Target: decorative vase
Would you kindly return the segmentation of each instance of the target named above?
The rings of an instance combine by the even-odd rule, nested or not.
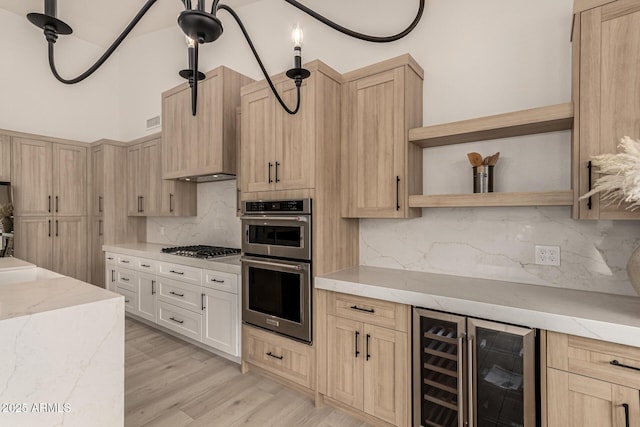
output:
[[[636,292],[640,295],[640,247],[638,247],[631,255],[627,264],[627,271],[629,279]]]
[[[2,217],[1,220],[2,227],[3,231],[4,232],[8,233],[13,231],[13,222],[11,218],[7,217]]]

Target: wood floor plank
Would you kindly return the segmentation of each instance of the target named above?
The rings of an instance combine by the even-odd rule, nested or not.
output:
[[[241,426],[276,427],[363,427],[368,425],[326,405],[316,409],[311,399],[277,382],[252,372],[242,375],[239,365],[127,317],[125,324],[126,341],[125,348],[125,427],[160,427],[208,426],[224,427]]]

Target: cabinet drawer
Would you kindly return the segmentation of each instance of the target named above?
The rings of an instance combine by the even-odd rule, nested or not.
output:
[[[135,268],[140,271],[152,274],[157,272],[157,261],[141,258],[136,258],[135,261]]]
[[[164,262],[158,262],[158,275],[185,282],[197,285],[201,285],[202,269],[182,265]]]
[[[116,292],[124,296],[125,300],[125,311],[131,313],[136,314],[137,302],[137,294],[127,289],[117,286],[116,288]]]
[[[333,292],[330,292],[328,299],[328,313],[338,316],[354,320],[361,321],[374,325],[381,326],[400,331],[407,332],[409,325],[409,306],[405,305],[363,297]]]
[[[202,294],[201,287],[169,279],[162,278],[158,278],[157,282],[158,288],[158,299],[194,312],[200,315],[202,310]]]
[[[209,288],[231,293],[238,294],[238,284],[237,275],[209,270],[203,270],[203,280],[202,285]]]
[[[116,263],[120,266],[124,267],[125,268],[134,268],[136,263],[136,258],[132,256],[131,256],[116,254]]]
[[[133,293],[137,293],[137,282],[138,278],[135,272],[123,269],[116,269],[116,285],[117,287],[126,289]]]
[[[108,252],[106,252],[105,255],[105,263],[108,264],[116,264],[116,254]]]
[[[548,366],[558,369],[637,389],[640,389],[640,348],[553,332],[547,332],[547,354]]]
[[[267,332],[244,325],[243,330],[244,337],[242,346],[245,360],[279,376],[308,388],[314,389],[314,376],[315,354],[313,347],[284,338]]]
[[[202,316],[193,312],[162,301],[158,301],[157,323],[169,329],[179,333],[195,340],[201,341],[201,332]]]

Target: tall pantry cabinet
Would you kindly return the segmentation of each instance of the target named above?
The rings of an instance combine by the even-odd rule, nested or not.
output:
[[[86,280],[87,272],[86,254],[87,206],[87,149],[84,144],[14,136],[12,140],[12,151],[14,206],[14,248],[15,256],[47,269],[82,280]]]
[[[640,139],[640,50],[640,0],[576,0],[574,4],[573,47],[573,95],[575,109],[573,175],[574,187],[578,188],[573,215],[575,219],[640,219],[640,211],[629,211],[625,205],[609,204],[598,195],[579,201],[577,196],[587,193],[599,175],[597,169],[589,166],[592,156],[607,153],[615,153],[622,136]]]

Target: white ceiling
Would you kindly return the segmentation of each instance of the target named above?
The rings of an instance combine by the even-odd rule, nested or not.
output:
[[[75,36],[86,41],[105,47],[109,45],[120,33],[145,3],[147,0],[59,0],[57,7],[57,16],[73,28]],[[177,27],[177,16],[184,9],[180,0],[159,0],[152,6],[129,36],[129,37],[148,33],[171,27]],[[44,13],[44,0],[0,0],[0,7],[9,11],[25,17],[25,23],[31,26],[26,19],[26,14],[32,12]],[[261,0],[230,0],[225,2],[233,7],[237,7],[256,2]],[[206,4],[210,9],[212,1],[208,0]],[[197,0],[193,0],[194,5]]]

